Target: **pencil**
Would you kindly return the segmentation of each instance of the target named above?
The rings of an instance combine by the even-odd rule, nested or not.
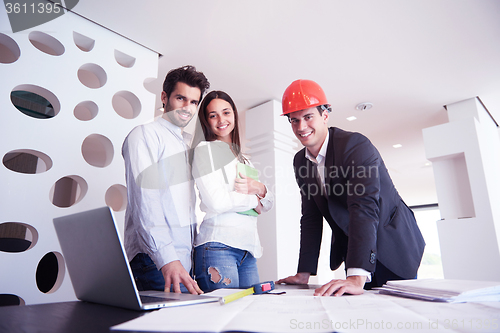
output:
[[[222,306],[223,305],[233,301],[241,298],[245,296],[254,294],[254,287],[253,287],[246,289],[220,298],[219,301],[219,302]]]
[[[258,284],[256,284],[249,288],[220,298],[219,301],[220,304],[223,305],[225,304],[241,298],[248,295],[257,294],[261,294],[266,293],[272,290],[274,290],[275,286],[273,281],[268,281],[266,282],[262,282]]]

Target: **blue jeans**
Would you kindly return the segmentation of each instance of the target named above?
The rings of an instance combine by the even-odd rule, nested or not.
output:
[[[195,247],[195,275],[198,285],[205,293],[216,289],[225,288],[240,288],[245,289],[259,283],[259,276],[257,266],[257,261],[250,252],[228,246],[224,244],[216,242],[209,242]]]
[[[135,281],[138,291],[153,290],[164,291],[165,285],[165,281],[162,273],[157,268],[155,264],[149,256],[148,254],[142,253],[138,253],[133,259],[130,263],[130,265]],[[188,292],[186,287],[182,284],[180,284],[181,292],[186,293]],[[171,286],[171,292],[173,289]]]

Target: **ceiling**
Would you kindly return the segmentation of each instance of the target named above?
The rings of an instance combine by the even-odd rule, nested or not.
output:
[[[158,78],[145,84],[147,89],[158,94],[157,107],[161,106],[159,95],[164,77],[171,68],[191,64],[204,72],[211,82],[211,89],[224,90],[232,96],[241,112],[272,99],[280,100],[284,90],[295,79],[312,79],[322,86],[333,108],[329,125],[366,134],[379,149],[398,189],[410,206],[437,203],[432,169],[425,156],[421,129],[448,122],[444,105],[479,96],[494,117],[500,121],[500,0],[258,0],[246,1],[224,0],[195,0],[183,1],[161,0],[81,0],[73,11],[161,54]],[[360,102],[372,102],[374,107],[360,112],[354,108]],[[357,116],[353,122],[345,119],[351,116]],[[402,144],[401,148],[393,148],[393,144]]]

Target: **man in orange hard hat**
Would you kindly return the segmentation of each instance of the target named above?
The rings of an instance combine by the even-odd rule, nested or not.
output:
[[[308,80],[298,80],[291,83],[284,93],[282,102],[283,114],[288,117],[295,135],[305,147],[294,156],[294,167],[296,179],[301,192],[302,206],[300,250],[297,274],[277,281],[277,283],[298,284],[307,284],[311,275],[316,275],[324,217],[332,229],[330,268],[334,271],[345,261],[346,280],[335,279],[317,289],[314,295],[362,294],[363,290],[382,285],[388,281],[415,278],[422,256],[425,244],[413,214],[401,198],[393,184],[381,156],[369,139],[359,133],[349,132],[328,125],[330,106],[322,89],[316,82]]]

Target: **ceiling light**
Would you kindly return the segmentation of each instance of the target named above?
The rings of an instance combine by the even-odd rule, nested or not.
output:
[[[395,148],[400,148],[403,146],[400,144],[396,144],[392,146]]]
[[[348,121],[352,121],[357,119],[355,116],[351,116],[346,118]]]
[[[356,106],[356,109],[360,111],[364,111],[369,109],[373,107],[373,104],[368,102],[363,102],[365,103],[361,103]]]

